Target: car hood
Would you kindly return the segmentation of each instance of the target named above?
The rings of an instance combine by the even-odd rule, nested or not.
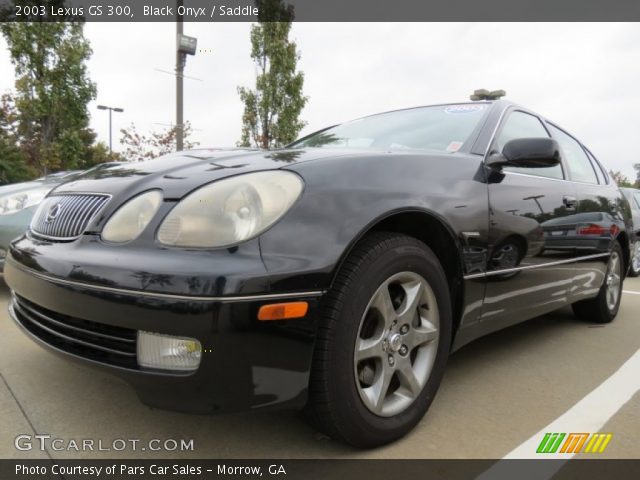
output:
[[[128,197],[142,191],[158,188],[163,190],[165,199],[178,199],[200,186],[222,178],[249,172],[282,168],[292,164],[323,158],[353,154],[353,150],[339,151],[326,149],[261,151],[232,149],[227,150],[201,149],[175,153],[147,161],[126,163],[90,172],[77,179],[58,186],[53,193],[74,193],[85,192],[100,193]]]

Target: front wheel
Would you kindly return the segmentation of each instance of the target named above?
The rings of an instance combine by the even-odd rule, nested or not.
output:
[[[375,233],[364,239],[348,257],[326,299],[314,357],[310,386],[310,395],[307,411],[315,426],[332,437],[359,447],[372,447],[388,443],[402,437],[416,425],[426,412],[436,393],[446,365],[451,339],[451,305],[446,277],[435,255],[425,244],[411,237],[389,233]]]
[[[636,240],[632,246],[631,257],[631,261],[630,268],[628,273],[630,277],[638,277],[640,274],[640,240]]]
[[[621,299],[624,274],[623,269],[624,262],[621,245],[616,241],[609,259],[604,281],[597,296],[591,299],[580,301],[572,305],[575,316],[597,323],[610,323],[617,315]]]

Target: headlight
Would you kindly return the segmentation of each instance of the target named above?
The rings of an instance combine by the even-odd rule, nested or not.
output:
[[[222,247],[234,245],[259,235],[284,215],[301,194],[304,184],[298,175],[285,171],[265,171],[235,176],[209,184],[191,193],[176,205],[164,220],[158,232],[158,239],[162,244],[186,247]]]
[[[137,196],[127,202],[114,213],[105,226],[102,231],[102,238],[107,241],[120,243],[130,241],[138,237],[148,224],[156,213],[163,200],[162,192],[156,190],[152,190]]]
[[[44,187],[7,195],[0,198],[0,215],[10,215],[18,212],[22,210],[39,204],[51,189],[50,187]]]

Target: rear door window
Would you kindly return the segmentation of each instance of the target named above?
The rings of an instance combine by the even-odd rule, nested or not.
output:
[[[568,167],[571,180],[585,183],[598,184],[598,179],[593,166],[586,154],[580,143],[568,134],[551,124],[547,124],[553,136],[559,143],[563,156]]]

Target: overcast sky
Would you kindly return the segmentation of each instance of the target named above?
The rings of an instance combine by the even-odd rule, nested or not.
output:
[[[296,23],[291,32],[301,54],[299,65],[305,74],[304,93],[311,98],[301,116],[308,124],[302,134],[364,115],[397,108],[444,102],[466,101],[475,88],[506,89],[508,98],[552,119],[587,144],[606,167],[634,176],[632,165],[640,160],[635,141],[640,133],[640,30],[636,24],[514,23],[489,24],[421,23],[412,24]],[[91,78],[98,84],[98,101],[90,103],[91,125],[105,143],[108,138],[108,114],[95,108],[98,103],[125,108],[124,114],[114,114],[114,150],[119,150],[119,129],[133,122],[142,134],[175,121],[175,77],[157,70],[173,71],[175,60],[175,23],[87,23],[85,30],[94,52],[89,64]],[[188,58],[185,74],[202,80],[185,80],[185,117],[196,129],[194,137],[203,146],[221,147],[234,146],[240,135],[242,107],[235,88],[239,85],[252,86],[255,72],[249,57],[249,23],[186,23],[185,34],[198,37],[198,48],[205,51]],[[0,92],[13,88],[13,73],[4,39],[0,39]]]

